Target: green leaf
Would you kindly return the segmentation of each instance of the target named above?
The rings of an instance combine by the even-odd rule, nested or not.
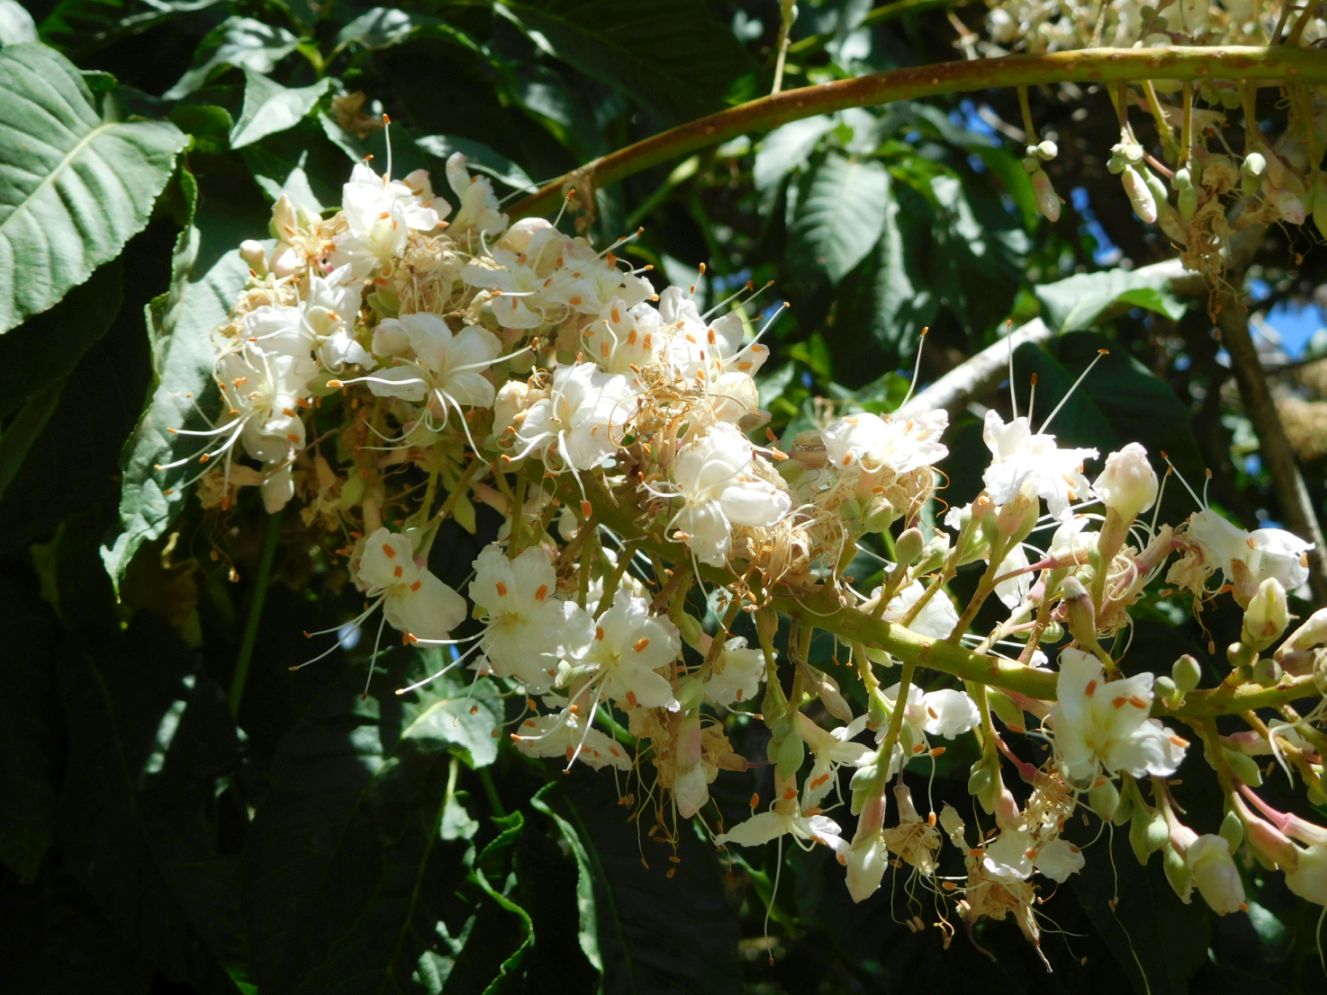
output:
[[[1186,305],[1169,292],[1167,279],[1125,270],[1112,270],[1089,274],[1079,274],[1035,289],[1035,294],[1042,307],[1042,317],[1048,326],[1061,333],[1087,329],[1111,309],[1119,307],[1141,307],[1176,321],[1183,315]]]
[[[294,51],[298,43],[297,37],[285,29],[250,18],[231,17],[208,34],[201,42],[193,66],[163,95],[168,99],[179,99],[202,87],[219,68],[237,67],[261,74],[270,73],[281,60]]]
[[[924,201],[909,189],[888,181],[884,222],[880,238],[867,255],[842,283],[836,307],[834,329],[845,342],[835,341],[836,353],[846,346],[858,353],[863,332],[868,333],[879,351],[870,358],[870,369],[879,368],[879,352],[883,352],[887,362],[896,362],[910,347],[922,327],[932,323],[939,305],[926,280],[925,262],[931,243],[930,227],[933,216]]]
[[[58,53],[41,45],[25,44],[0,49],[0,333],[51,307],[122,249],[129,238],[146,226],[154,202],[169,179],[175,158],[188,139],[169,122],[123,122],[103,117],[79,71]]]
[[[885,226],[889,184],[884,167],[876,162],[853,160],[837,154],[829,154],[811,175],[806,192],[799,200],[788,234],[789,252],[796,264],[811,266],[823,272],[831,284],[837,284],[863,259],[880,238]]]
[[[165,473],[155,468],[197,448],[195,440],[169,432],[196,417],[196,405],[206,399],[215,359],[213,332],[228,316],[249,272],[234,245],[238,242],[226,228],[209,226],[206,232],[196,222],[197,187],[190,173],[181,171],[181,183],[188,207],[188,222],[178,238],[173,252],[170,291],[153,301],[147,315],[153,350],[156,385],[147,407],[123,448],[119,526],[110,545],[102,548],[102,561],[116,586],[140,545],[161,536],[186,497],[181,483],[195,471],[187,465]]]
[[[436,38],[453,42],[476,53],[482,52],[479,45],[468,35],[443,21],[428,15],[408,12],[400,8],[371,8],[345,25],[337,35],[336,51],[354,44],[370,50],[385,49],[420,36]]]
[[[756,190],[765,193],[774,188],[795,168],[804,164],[820,138],[835,127],[835,118],[826,114],[787,123],[775,129],[763,138],[754,158],[753,179]]]
[[[610,781],[584,772],[562,783],[569,821],[575,825],[593,870],[598,946],[604,969],[604,990],[612,993],[740,991],[743,974],[737,956],[739,933],[737,917],[724,896],[723,872],[712,846],[681,826],[676,851],[651,841],[642,844],[635,822],[627,822]]]
[[[168,977],[203,990],[223,990],[231,986],[224,967],[243,959],[234,860],[217,854],[212,829],[198,815],[215,807],[220,780],[232,773],[239,757],[236,732],[221,689],[199,670],[195,656],[162,623],[139,623],[116,646],[68,647],[59,657],[60,688],[69,729],[68,756],[62,789],[58,836],[62,862],[89,891],[112,920]]]
[[[118,259],[98,269],[88,281],[72,290],[59,304],[0,338],[0,417],[10,414],[31,394],[51,390],[74,369],[87,350],[103,336],[120,310],[124,291],[123,269]]]
[[[36,25],[31,16],[16,0],[0,0],[0,46],[5,46],[37,41],[38,37]]]
[[[4,495],[22,467],[30,451],[58,406],[64,387],[65,380],[61,379],[40,393],[30,395],[16,414],[4,428],[0,438],[0,499]]]
[[[312,110],[331,84],[330,78],[325,78],[309,86],[297,88],[286,88],[262,75],[246,68],[245,73],[246,82],[242,113],[230,136],[231,148],[238,149],[271,135],[294,126]]]
[[[673,120],[697,116],[720,108],[725,100],[740,100],[751,95],[742,77],[751,64],[730,30],[713,19],[701,0],[641,0],[627,5],[610,0],[503,0],[494,9],[518,25],[540,49],[612,89],[625,92],[651,112]]]
[[[33,592],[7,578],[0,578],[0,644],[6,647],[7,664],[0,668],[0,794],[5,800],[0,809],[0,859],[25,881],[33,880],[53,837],[60,779],[62,724],[56,687],[57,635],[51,612]]]
[[[470,172],[483,172],[516,189],[526,190],[535,188],[533,180],[521,167],[483,142],[458,136],[430,135],[417,138],[414,144],[423,152],[444,161],[453,154],[459,152],[467,157]]]
[[[440,832],[449,799],[449,771],[454,759],[481,766],[495,759],[503,706],[490,682],[464,683],[445,678],[428,685],[417,701],[387,693],[361,702],[355,674],[329,688],[282,741],[272,768],[271,787],[246,839],[243,866],[246,911],[256,976],[262,990],[291,993],[405,992],[417,964],[431,951],[445,957],[454,951],[438,929],[445,916],[468,915],[471,909],[445,908],[451,892],[464,881],[463,843],[447,843]]]
[[[531,798],[531,806],[552,820],[575,860],[577,868],[576,903],[579,916],[578,943],[590,964],[601,974],[604,972],[597,934],[598,918],[595,896],[594,868],[585,847],[571,822],[553,810],[547,799],[554,786],[546,785]]]

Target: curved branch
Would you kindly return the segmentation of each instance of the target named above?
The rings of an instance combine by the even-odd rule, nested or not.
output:
[[[899,69],[781,92],[700,118],[642,140],[597,159],[544,185],[537,191],[515,202],[507,212],[514,218],[553,213],[564,196],[564,190],[578,185],[605,186],[649,168],[747,133],[768,130],[791,121],[847,108],[985,89],[1076,82],[1125,82],[1149,79],[1185,81],[1212,79],[1327,84],[1327,51],[1301,48],[1240,46],[1212,47],[1177,46],[1165,49],[1095,49],[944,63]]]

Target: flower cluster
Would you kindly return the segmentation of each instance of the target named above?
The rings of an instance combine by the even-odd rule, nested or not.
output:
[[[357,165],[336,214],[323,218],[278,201],[269,242],[243,245],[253,278],[219,335],[215,373],[222,414],[201,453],[203,504],[225,513],[253,485],[270,512],[295,503],[314,544],[337,545],[346,533],[345,573],[367,599],[358,624],[377,612],[408,643],[432,644],[513,692],[516,750],[573,765],[614,768],[648,781],[659,824],[697,816],[719,845],[752,846],[780,837],[834,849],[856,900],[875,892],[892,863],[928,883],[966,919],[1013,917],[1035,942],[1038,877],[1060,883],[1084,865],[1083,847],[1068,836],[1069,818],[1083,805],[1139,835],[1140,860],[1162,849],[1183,896],[1193,887],[1219,912],[1239,906],[1231,854],[1241,841],[1197,833],[1180,822],[1166,786],[1190,746],[1173,723],[1202,678],[1187,657],[1168,676],[1136,671],[1106,648],[1151,580],[1162,575],[1204,603],[1217,570],[1245,615],[1244,638],[1230,653],[1233,672],[1264,683],[1327,673],[1327,624],[1316,615],[1287,639],[1287,595],[1305,582],[1307,544],[1275,528],[1246,534],[1205,507],[1174,528],[1141,518],[1158,502],[1159,480],[1143,447],[1130,443],[1087,472],[1096,450],[1065,446],[1028,416],[987,415],[983,436],[990,453],[982,494],[932,526],[926,512],[946,456],[944,411],[898,416],[846,411],[785,442],[751,436],[765,422],[754,377],[769,353],[753,333],[753,294],[727,313],[702,312],[690,287],[655,288],[647,272],[538,218],[507,222],[490,185],[456,156],[446,164],[454,209],[419,172],[398,181]],[[1232,786],[1257,786],[1240,761],[1261,748],[1321,784],[1317,711],[1249,742],[1212,733],[1207,755]],[[990,824],[969,828],[953,809],[921,815],[904,780],[959,742],[976,755],[968,787]],[[505,525],[478,556],[464,593],[429,571],[429,553],[446,516],[473,527],[475,502],[500,511]],[[1323,902],[1322,841],[1296,824],[1297,835],[1232,795],[1231,808],[1251,829],[1267,825],[1286,838],[1275,856],[1299,893]],[[726,829],[709,790],[721,771],[740,777],[768,764],[774,794]],[[806,649],[815,628],[832,632],[851,663],[836,676],[811,664]],[[862,595],[846,579],[860,548],[881,550],[877,585]],[[767,727],[765,755],[745,756],[728,739],[734,721]],[[1039,765],[1021,757],[1005,738],[1034,730],[1054,747]],[[946,589],[966,565],[981,571],[974,595],[959,606]],[[1004,610],[986,633],[972,632],[976,615],[992,597]],[[858,817],[849,834],[833,810]]]

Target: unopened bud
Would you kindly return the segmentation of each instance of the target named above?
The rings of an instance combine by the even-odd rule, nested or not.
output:
[[[1240,167],[1241,176],[1248,178],[1256,178],[1261,177],[1267,167],[1267,160],[1261,153],[1251,152],[1243,160]]]
[[[1300,852],[1296,868],[1286,871],[1285,878],[1288,889],[1299,897],[1316,904],[1327,906],[1327,845],[1317,845]]]
[[[1230,846],[1223,837],[1212,834],[1206,834],[1199,837],[1188,849],[1185,856],[1185,862],[1193,883],[1208,906],[1218,914],[1225,915],[1238,911],[1244,906],[1245,896],[1242,880],[1233,859]]]
[[[780,779],[787,780],[792,778],[801,767],[805,757],[805,748],[802,738],[795,734],[789,734],[780,742],[772,759],[776,766],[776,774]]]
[[[1056,158],[1058,154],[1058,145],[1053,141],[1048,139],[1042,141],[1035,146],[1035,154],[1044,161],[1050,161]]]
[[[1226,813],[1218,833],[1228,844],[1232,853],[1242,845],[1244,838],[1244,825],[1237,812],[1231,810]]]
[[[1198,660],[1189,654],[1184,654],[1177,659],[1172,666],[1171,676],[1180,696],[1184,696],[1197,687],[1202,678],[1202,667]]]
[[[1180,899],[1188,905],[1192,889],[1192,880],[1191,873],[1183,856],[1173,846],[1167,846],[1164,852],[1164,858],[1163,865],[1166,877],[1172,888]]]
[[[262,275],[266,273],[267,267],[267,256],[263,243],[250,239],[242,241],[239,247],[239,254],[246,265],[257,274]]]
[[[1039,167],[1030,173],[1030,180],[1039,213],[1049,221],[1053,223],[1057,222],[1061,215],[1061,207],[1063,202],[1054,189],[1049,176]]]
[[[1169,705],[1174,706],[1178,704],[1180,699],[1176,685],[1171,677],[1165,675],[1161,675],[1155,678],[1153,688],[1154,694]]]
[[[1121,180],[1127,196],[1135,213],[1144,223],[1151,224],[1157,221],[1157,207],[1155,197],[1138,167],[1130,166],[1121,172]]]
[[[1289,611],[1285,592],[1280,582],[1273,576],[1262,581],[1245,611],[1241,636],[1242,641],[1260,651],[1266,648],[1279,639],[1289,622]]]
[[[913,527],[906,530],[900,534],[895,544],[895,562],[904,567],[911,566],[920,557],[925,547],[925,539],[919,528]]]
[[[1278,663],[1270,658],[1261,658],[1253,662],[1250,673],[1250,677],[1253,682],[1261,686],[1270,688],[1279,683],[1283,675],[1283,671]]]
[[[1077,577],[1071,575],[1064,578],[1061,585],[1061,591],[1067,613],[1067,624],[1070,634],[1081,644],[1088,647],[1096,645],[1095,611],[1090,597],[1086,589]]]
[[[1143,808],[1136,810],[1130,825],[1129,836],[1130,843],[1139,862],[1145,865],[1150,855],[1166,847],[1169,840],[1169,829],[1163,814],[1159,811]]]
[[[1114,816],[1120,801],[1120,793],[1112,780],[1102,779],[1099,783],[1093,786],[1088,793],[1088,804],[1092,811],[1104,820],[1109,821]]]
[[[1222,752],[1223,756],[1236,778],[1242,783],[1256,788],[1261,785],[1262,781],[1261,771],[1253,758],[1245,754],[1223,747]]]

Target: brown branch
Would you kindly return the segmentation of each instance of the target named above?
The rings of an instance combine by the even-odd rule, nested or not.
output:
[[[552,181],[510,206],[508,213],[514,218],[553,213],[569,188],[606,186],[657,165],[745,134],[768,130],[794,120],[853,107],[985,89],[1077,82],[1128,82],[1147,79],[1186,81],[1213,79],[1327,84],[1327,51],[1303,48],[1234,46],[1218,47],[1175,46],[1163,49],[1095,49],[946,63],[899,69],[781,92],[697,119],[612,152]]]

